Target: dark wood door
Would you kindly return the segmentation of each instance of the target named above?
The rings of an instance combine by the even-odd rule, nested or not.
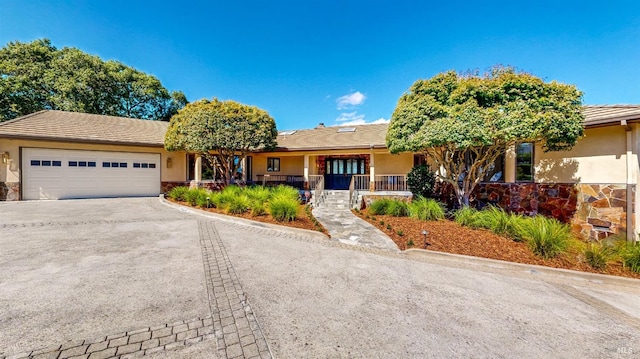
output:
[[[343,190],[348,190],[353,174],[366,174],[365,164],[365,160],[361,158],[327,158],[325,165],[325,174],[324,176],[326,189]]]

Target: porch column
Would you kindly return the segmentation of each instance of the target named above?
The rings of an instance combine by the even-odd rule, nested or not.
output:
[[[626,140],[626,209],[626,231],[627,241],[632,243],[636,240],[635,235],[635,229],[633,226],[634,215],[638,216],[638,212],[634,214],[633,198],[634,200],[633,188],[634,180],[638,177],[636,176],[637,160],[636,160],[634,165],[633,146],[633,129],[624,119],[620,124],[625,128]],[[637,187],[635,191],[639,191]]]
[[[196,154],[195,163],[195,167],[194,171],[195,181],[197,182],[201,182],[202,180],[202,158],[200,154]]]
[[[516,150],[515,145],[511,145],[506,148],[505,160],[504,173],[504,178],[506,183],[514,183],[516,179]]]
[[[247,180],[247,164],[246,157],[244,157],[241,162],[241,166],[242,172],[241,171],[242,177],[242,182],[246,184]]]
[[[304,168],[303,172],[304,182],[303,188],[305,189],[309,189],[309,156],[310,155],[306,154],[304,156]]]
[[[375,162],[374,160],[375,156],[373,152],[373,149],[371,149],[370,152],[370,191],[373,192],[375,191]]]

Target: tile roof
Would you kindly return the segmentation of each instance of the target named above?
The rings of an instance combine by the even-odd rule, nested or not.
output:
[[[323,149],[368,148],[372,146],[376,148],[386,148],[385,138],[388,124],[369,124],[368,125],[342,126],[318,127],[312,129],[297,130],[292,134],[284,134],[280,133],[277,138],[278,147],[280,151],[293,150],[318,150]]]
[[[7,138],[39,139],[46,140],[111,144],[163,146],[165,133],[168,127],[168,122],[135,119],[120,117],[52,110],[44,110],[8,121],[0,124],[0,137]]]
[[[585,117],[585,127],[592,127],[613,124],[619,124],[621,120],[640,120],[640,105],[587,105],[583,107],[583,113]]]

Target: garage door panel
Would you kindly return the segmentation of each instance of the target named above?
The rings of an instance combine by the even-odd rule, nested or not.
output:
[[[49,149],[31,148],[23,148],[22,175],[24,199],[55,199],[78,198],[136,196],[158,196],[160,189],[160,155],[151,153],[138,153]],[[138,164],[140,168],[134,168],[134,164]],[[146,168],[141,168],[144,162]]]

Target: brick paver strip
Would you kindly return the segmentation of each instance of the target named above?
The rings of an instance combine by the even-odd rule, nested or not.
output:
[[[272,354],[269,349],[260,326],[242,289],[236,273],[232,265],[213,221],[209,220],[199,220],[199,226],[200,238],[208,293],[218,354],[222,358],[249,357],[255,356],[257,348],[260,356],[266,358],[273,358]],[[250,341],[245,341],[244,345],[240,345],[240,329],[247,327],[248,320],[254,340]]]

